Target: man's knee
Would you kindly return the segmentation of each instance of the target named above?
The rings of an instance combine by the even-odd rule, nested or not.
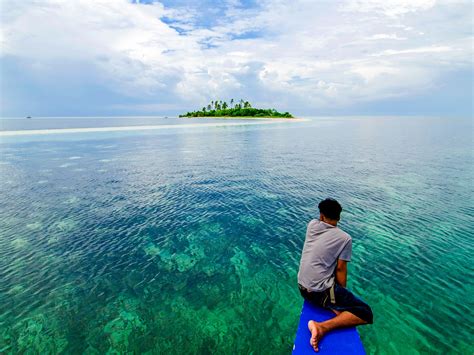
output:
[[[373,324],[373,313],[371,307],[368,305],[366,305],[366,307],[367,319],[365,319],[368,325],[369,324]]]

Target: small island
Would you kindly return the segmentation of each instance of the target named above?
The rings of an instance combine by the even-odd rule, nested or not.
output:
[[[273,109],[261,109],[252,107],[250,102],[242,100],[235,102],[231,98],[229,105],[227,102],[219,100],[215,101],[211,101],[211,103],[197,111],[188,112],[185,114],[179,115],[179,117],[248,117],[271,118],[295,118],[288,112],[281,113]]]

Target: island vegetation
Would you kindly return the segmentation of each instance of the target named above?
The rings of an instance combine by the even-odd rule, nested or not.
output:
[[[288,112],[281,113],[273,109],[266,109],[254,108],[250,102],[242,100],[234,102],[234,99],[231,99],[229,104],[225,101],[218,100],[214,101],[197,111],[188,112],[179,116],[180,117],[252,117],[285,118],[295,118]]]

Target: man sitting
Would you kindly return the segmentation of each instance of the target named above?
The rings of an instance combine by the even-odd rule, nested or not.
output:
[[[298,273],[298,284],[301,295],[312,304],[331,310],[337,315],[333,318],[324,322],[308,321],[308,327],[311,332],[310,342],[315,351],[319,351],[318,344],[322,338],[327,332],[337,328],[373,323],[373,315],[370,307],[346,289],[347,273],[347,262],[351,260],[352,248],[352,238],[337,226],[343,208],[336,200],[328,198],[320,202],[318,206],[320,213],[319,220],[311,220],[308,225]]]

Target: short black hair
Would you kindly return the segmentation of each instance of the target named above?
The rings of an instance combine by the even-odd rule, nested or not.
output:
[[[321,214],[330,219],[336,220],[340,220],[340,215],[342,211],[342,206],[335,199],[331,198],[326,198],[326,199],[320,202],[318,206],[319,209]]]

